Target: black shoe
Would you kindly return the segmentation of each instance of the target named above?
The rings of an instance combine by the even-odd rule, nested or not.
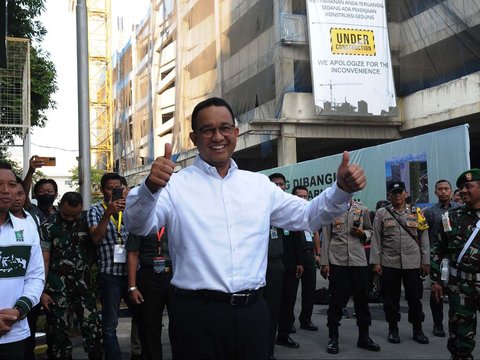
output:
[[[429,342],[428,336],[427,338],[425,335],[422,329],[417,329],[413,331],[413,340],[420,344],[428,344]]]
[[[306,323],[301,323],[300,328],[309,331],[318,331],[318,326],[315,326],[311,321]]]
[[[367,339],[363,340],[358,340],[357,343],[357,347],[372,351],[378,351],[380,350],[380,346],[378,344],[374,343],[372,339],[369,336]]]
[[[337,354],[339,353],[339,349],[338,340],[336,339],[329,339],[329,340],[327,348],[327,352],[331,354]]]
[[[395,344],[397,344],[401,342],[399,335],[398,328],[396,329],[389,329],[388,340],[388,342]]]
[[[434,323],[433,330],[433,335],[437,337],[445,337],[446,335],[442,324],[435,325]]]
[[[295,333],[297,332],[295,327],[293,324],[292,327],[290,331],[290,334]]]
[[[290,336],[285,337],[287,338],[281,338],[277,337],[276,342],[276,344],[282,346],[290,348],[295,348],[295,349],[300,347],[299,344],[291,339]]]

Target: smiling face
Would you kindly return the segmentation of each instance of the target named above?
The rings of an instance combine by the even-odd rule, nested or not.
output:
[[[190,138],[197,147],[199,153],[203,160],[216,168],[220,176],[224,177],[227,173],[230,165],[231,156],[235,149],[239,131],[235,126],[230,134],[225,134],[219,129],[223,127],[230,127],[234,124],[234,120],[226,107],[213,105],[202,109],[198,114],[196,123],[196,127],[190,134]],[[213,129],[213,137],[211,131],[204,131],[208,129]]]
[[[463,203],[464,203],[471,209],[480,209],[480,181],[469,181],[471,182],[466,182],[461,185],[459,189],[460,189],[460,195],[462,199]]]
[[[392,204],[395,208],[400,208],[405,205],[406,201],[407,195],[406,191],[402,189],[397,189],[390,192],[389,193],[389,198]]]

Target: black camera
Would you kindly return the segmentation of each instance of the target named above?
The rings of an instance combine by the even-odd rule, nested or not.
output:
[[[357,220],[353,222],[353,226],[358,228],[359,226],[360,228],[360,222],[361,221]]]

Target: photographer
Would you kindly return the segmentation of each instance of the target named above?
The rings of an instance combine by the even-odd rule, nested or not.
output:
[[[373,231],[368,210],[363,204],[351,200],[349,210],[331,224],[322,228],[323,240],[320,263],[322,276],[329,279],[329,291],[331,295],[327,315],[327,325],[329,329],[329,341],[327,349],[328,353],[335,354],[339,352],[338,329],[342,315],[342,309],[347,305],[349,298],[353,294],[354,305],[359,333],[357,344],[358,347],[372,351],[380,351],[380,346],[372,341],[369,335],[369,328],[371,324],[371,317],[368,305],[368,264],[364,248],[364,244],[370,241]]]

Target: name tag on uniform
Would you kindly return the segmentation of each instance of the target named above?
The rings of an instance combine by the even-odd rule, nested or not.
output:
[[[116,244],[114,247],[114,263],[126,263],[126,257],[127,253],[124,245],[122,245]]]
[[[313,240],[312,234],[310,232],[306,231],[304,231],[305,236],[305,240],[308,242],[312,242]]]
[[[277,239],[278,237],[278,233],[276,228],[272,227],[270,230],[270,235],[272,239]]]
[[[165,270],[165,258],[163,257],[154,257],[153,260],[153,269],[155,273],[163,273]]]

